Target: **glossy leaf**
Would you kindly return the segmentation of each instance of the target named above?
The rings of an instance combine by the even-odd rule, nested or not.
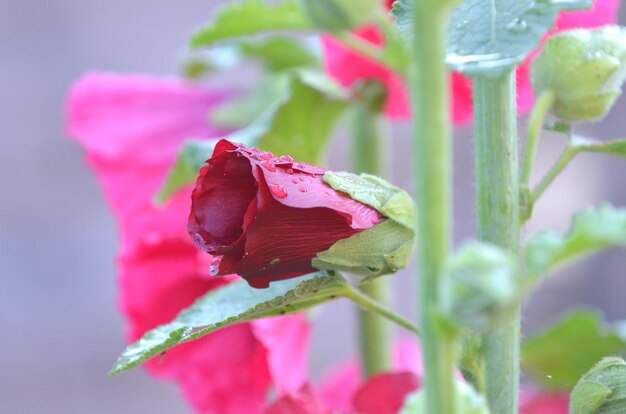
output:
[[[286,0],[274,5],[262,0],[248,0],[241,2],[234,2],[221,8],[212,22],[198,30],[192,37],[190,44],[190,48],[209,47],[221,41],[226,41],[268,32],[312,30],[312,25],[294,0]]]
[[[448,48],[446,60],[451,69],[472,76],[499,76],[524,60],[532,50],[538,46],[541,38],[551,29],[560,11],[591,8],[593,4],[592,0],[465,0],[453,12],[448,33]],[[394,3],[393,11],[398,29],[408,40],[411,36],[411,0],[399,0]]]
[[[537,276],[548,271],[554,267],[568,261],[599,250],[603,248],[615,246],[626,246],[626,209],[617,209],[611,206],[606,206],[598,208],[590,208],[575,215],[570,229],[566,235],[561,236],[551,232],[543,232],[533,236],[527,244],[525,254],[527,269],[531,276]]]
[[[343,278],[337,275],[324,272],[319,272],[304,276],[272,283],[270,287],[265,289],[253,289],[243,280],[232,283],[223,288],[208,293],[189,308],[178,315],[175,320],[148,332],[137,342],[129,346],[117,361],[110,374],[114,375],[137,366],[147,360],[179,344],[197,339],[221,328],[237,323],[295,312],[327,301],[341,295],[348,288]]]
[[[572,313],[566,318],[547,330],[526,340],[522,347],[523,368],[530,375],[547,387],[555,389],[568,389],[573,387],[582,375],[586,372],[600,359],[606,356],[623,354],[626,350],[626,336],[615,326],[604,326],[600,316],[597,312],[585,310]]]

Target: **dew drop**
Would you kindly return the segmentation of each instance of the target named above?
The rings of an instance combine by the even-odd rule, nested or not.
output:
[[[288,162],[292,163],[294,162],[294,158],[289,155],[284,155],[280,157],[279,160],[283,162]]]
[[[303,167],[305,166],[301,163],[296,163],[294,166],[299,169],[305,168]]]
[[[250,151],[254,152],[259,153],[261,152],[259,148],[255,147],[251,147],[253,148],[250,148]]]
[[[282,186],[278,184],[271,184],[270,186],[270,190],[273,195],[279,198],[283,198],[287,197],[288,193],[286,189]]]
[[[214,256],[210,263],[209,272],[210,276],[217,276],[219,273],[219,269],[223,256]]]
[[[267,170],[271,172],[275,172],[276,170],[276,166],[268,160],[264,160],[260,162],[260,165],[267,169]]]
[[[286,168],[286,173],[289,174],[293,174],[294,172],[294,170],[290,168],[288,168],[287,170]]]
[[[507,30],[508,30],[515,33],[521,33],[527,31],[528,27],[528,23],[524,20],[519,18],[514,18],[507,26]]]
[[[301,187],[299,187],[298,190],[303,193],[307,191],[305,188]]]
[[[264,152],[260,154],[260,158],[264,160],[270,160],[275,159],[275,155],[273,153],[269,152]]]
[[[298,180],[297,179],[293,179],[292,182],[292,183],[297,184],[298,182]]]
[[[196,245],[202,249],[204,249],[204,247],[206,244],[204,238],[198,233],[194,233],[193,236],[193,240]]]

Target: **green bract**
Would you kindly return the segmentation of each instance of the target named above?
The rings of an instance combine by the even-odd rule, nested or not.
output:
[[[570,403],[570,414],[592,414],[596,413],[611,414],[621,414],[626,412],[626,364],[622,358],[614,357],[607,357],[598,362],[594,367],[583,376],[572,391]]]
[[[610,109],[621,92],[621,87],[626,75],[626,30],[617,26],[607,26],[598,29],[588,30],[570,30],[552,37],[547,41],[543,50],[533,63],[531,77],[534,90],[538,94],[544,91],[552,91],[555,95],[555,102],[551,111],[558,117],[566,121],[597,120],[604,116]]]
[[[312,263],[317,269],[341,270],[362,276],[361,283],[374,277],[395,272],[407,266],[412,255],[415,233],[414,219],[415,215],[415,207],[413,201],[407,193],[378,177],[366,174],[357,175],[345,172],[327,172],[324,176],[324,181],[334,189],[348,194],[353,199],[373,207],[388,219],[349,238],[340,240],[327,250],[317,254]]]
[[[480,242],[474,242],[465,246],[456,254],[449,261],[441,281],[440,294],[440,304],[443,314],[461,326],[477,331],[483,332],[493,328],[497,321],[518,303],[522,292],[521,280],[518,276],[517,262],[512,254],[497,246]]]
[[[362,26],[370,21],[374,16],[380,6],[380,0],[298,0],[310,21],[317,27],[321,29],[335,32],[354,29]]]

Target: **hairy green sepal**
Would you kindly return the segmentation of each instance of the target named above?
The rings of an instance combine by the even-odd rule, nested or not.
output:
[[[324,176],[324,181],[334,189],[348,194],[351,198],[374,208],[388,219],[349,238],[338,241],[326,251],[317,254],[312,262],[313,266],[320,269],[341,270],[360,276],[360,284],[378,276],[393,273],[407,266],[412,254],[415,235],[415,209],[413,201],[405,191],[390,184],[381,178],[367,174],[358,175],[345,172],[327,172]]]

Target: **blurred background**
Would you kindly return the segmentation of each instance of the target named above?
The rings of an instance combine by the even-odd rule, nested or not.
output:
[[[186,413],[191,412],[173,384],[157,382],[139,369],[111,379],[106,373],[124,346],[124,323],[117,310],[115,258],[118,238],[116,226],[93,174],[85,167],[82,150],[64,136],[64,98],[69,85],[89,68],[127,73],[142,72],[159,75],[174,73],[191,29],[207,21],[222,1],[212,0],[163,1],[133,0],[0,0],[0,195],[0,372],[0,413]],[[524,333],[538,331],[563,315],[575,304],[601,308],[608,320],[626,319],[626,252],[612,249],[563,270],[542,284],[525,305]],[[622,160],[592,155],[581,155],[537,205],[535,216],[525,234],[541,229],[566,230],[573,211],[605,202],[626,206],[626,165]],[[350,303],[336,302],[317,312],[311,365],[314,377],[318,378],[334,364],[356,354],[354,307]],[[474,236],[471,129],[458,129],[455,139],[455,243]],[[389,149],[397,157],[391,179],[395,184],[411,189],[410,126],[406,124],[394,124]],[[602,123],[581,126],[577,132],[605,139],[626,137],[626,98],[622,99]],[[395,306],[400,312],[415,318],[412,274],[406,271],[396,276]],[[349,140],[340,133],[333,139],[329,162],[333,168],[349,169]],[[549,135],[541,143],[538,171],[543,173],[558,155],[563,141],[560,137]],[[622,9],[621,23],[626,23],[626,8]]]

